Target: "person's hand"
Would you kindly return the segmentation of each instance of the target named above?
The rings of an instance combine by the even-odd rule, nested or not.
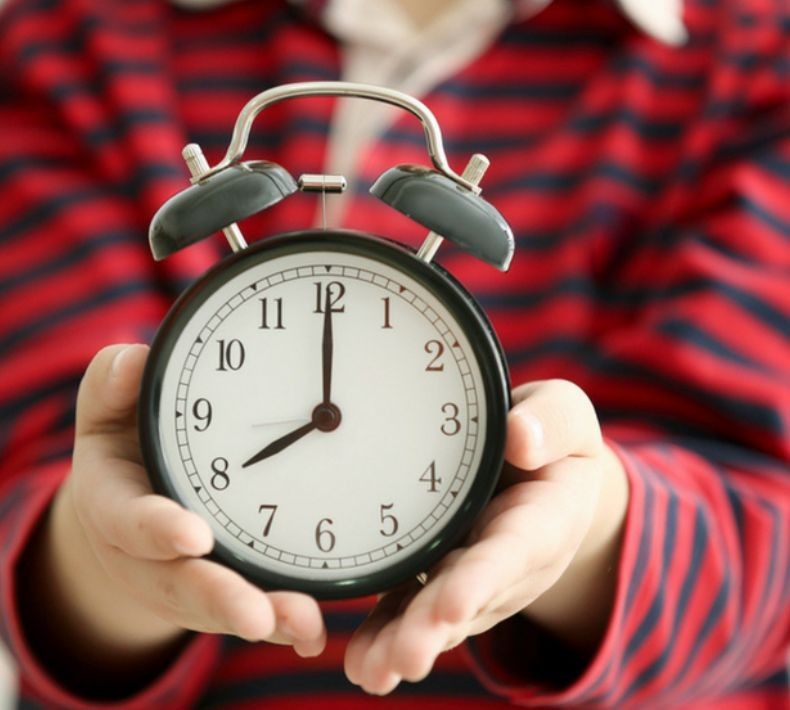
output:
[[[305,594],[286,592],[265,593],[232,570],[203,558],[213,547],[212,533],[206,521],[171,500],[153,493],[140,457],[136,423],[136,401],[148,347],[117,345],[101,350],[89,365],[79,389],[72,471],[56,497],[44,539],[45,553],[41,556],[64,619],[83,639],[74,639],[75,645],[91,645],[119,652],[137,650],[141,656],[148,648],[160,647],[181,636],[184,629],[235,635],[251,641],[262,640],[290,644],[302,656],[317,655],[324,649],[326,634],[318,602]]]
[[[509,463],[503,475],[503,486],[476,523],[464,547],[454,550],[429,572],[424,588],[415,581],[385,595],[353,637],[346,651],[345,668],[348,679],[370,693],[384,694],[393,690],[401,680],[417,681],[427,676],[440,653],[524,610],[527,615],[540,606],[539,619],[582,651],[595,644],[605,625],[611,602],[611,574],[606,575],[606,567],[612,568],[617,552],[617,537],[625,512],[627,493],[624,473],[619,461],[603,442],[597,418],[590,400],[578,387],[566,381],[555,380],[525,384],[514,391],[515,404],[508,417],[506,458]],[[607,495],[599,495],[603,486]]]

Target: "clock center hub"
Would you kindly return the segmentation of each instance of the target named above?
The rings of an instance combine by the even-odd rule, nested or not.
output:
[[[317,429],[324,432],[328,432],[337,429],[341,422],[342,418],[341,412],[337,406],[331,403],[322,403],[316,406],[312,413],[312,421],[315,425]]]

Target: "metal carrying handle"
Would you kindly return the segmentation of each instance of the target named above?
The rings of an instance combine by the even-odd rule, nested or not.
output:
[[[259,113],[266,107],[290,98],[317,96],[339,96],[363,98],[378,101],[399,107],[411,113],[421,121],[425,133],[427,149],[436,170],[474,194],[480,194],[479,187],[454,171],[450,167],[445,154],[440,128],[434,115],[422,102],[404,93],[390,89],[367,84],[350,82],[321,81],[294,83],[275,87],[253,97],[243,108],[238,116],[227,152],[221,161],[192,180],[200,182],[238,162],[246,149],[252,124]]]

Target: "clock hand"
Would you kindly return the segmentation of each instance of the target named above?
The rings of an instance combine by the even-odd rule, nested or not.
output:
[[[279,438],[267,446],[245,462],[241,467],[247,467],[278,453],[317,428],[323,431],[332,431],[339,425],[341,417],[340,411],[331,401],[331,385],[333,350],[332,312],[329,286],[326,291],[322,345],[322,368],[323,402],[314,409],[310,422]]]
[[[314,419],[306,424],[277,439],[268,445],[242,464],[242,467],[247,467],[280,452],[306,435],[318,427],[318,422]]]
[[[253,428],[272,427],[305,423],[305,417],[295,418],[285,420],[273,420],[258,422],[249,425]]]
[[[315,407],[311,415],[311,421],[288,433],[272,442],[244,463],[241,467],[247,467],[273,455],[278,453],[316,429],[325,432],[334,431],[341,424],[342,414],[339,408],[331,403],[321,403]]]
[[[324,316],[322,347],[322,372],[323,394],[323,404],[328,405],[331,401],[331,390],[333,347],[332,312],[330,297],[330,289],[327,285],[326,292],[326,298]]]

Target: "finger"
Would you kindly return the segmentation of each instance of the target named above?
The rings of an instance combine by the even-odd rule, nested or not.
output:
[[[386,625],[393,621],[399,611],[417,593],[418,589],[412,588],[411,583],[382,596],[366,619],[354,633],[346,649],[344,664],[345,673],[350,681],[355,684],[360,685],[363,678],[363,668],[369,652],[379,635]]]
[[[515,404],[508,415],[506,449],[505,456],[508,462],[523,470],[533,471],[547,464],[572,455],[591,457],[598,455],[602,449],[602,440],[596,413],[588,397],[577,385],[564,380],[549,380],[525,384],[515,389],[513,393]]]
[[[591,474],[589,461],[580,457],[568,457],[544,467],[537,472],[538,480],[514,485],[496,497],[484,512],[474,544],[462,552],[442,577],[440,593],[436,603],[437,614],[449,621],[458,623],[496,610],[505,614],[524,608],[556,581],[575,555],[592,521],[592,514],[599,491],[599,476]]]
[[[81,473],[73,482],[75,492],[75,508],[84,526],[91,531],[91,536],[119,548],[131,556],[143,559],[160,560],[174,559],[181,556],[201,556],[209,553],[213,546],[213,535],[209,524],[195,513],[187,510],[171,499],[153,494],[144,470],[141,466],[126,460],[116,459],[89,466],[83,465]]]
[[[382,694],[389,692],[403,679],[417,683],[429,674],[440,654],[456,646],[471,634],[490,628],[497,621],[472,615],[472,619],[455,622],[448,621],[440,611],[443,584],[452,571],[452,566],[443,568],[420,592],[413,597],[404,609],[383,627],[368,650],[362,666],[359,682],[367,691]]]
[[[479,589],[481,579],[475,575],[475,570],[470,567],[460,574],[454,570],[443,578],[438,578],[417,596],[401,618],[394,620],[381,634],[370,650],[363,671],[363,687],[371,686],[380,692],[388,692],[395,686],[391,684],[393,679],[404,679],[411,682],[423,680],[431,672],[439,655],[457,645],[469,636],[486,630],[505,617],[492,615],[486,611],[487,603],[497,589],[490,585],[479,591],[467,606],[475,611],[466,613],[444,613],[442,606],[446,588],[458,581],[463,581],[469,589]],[[451,622],[447,616],[455,616]]]
[[[362,661],[359,677],[359,685],[368,693],[379,695],[383,695],[392,691],[401,682],[401,676],[392,669],[392,658],[389,651],[400,621],[397,616],[382,626],[371,643]]]
[[[587,511],[591,503],[595,501],[600,490],[600,474],[602,462],[581,457],[567,457],[530,473],[506,464],[501,477],[504,485],[477,518],[467,538],[467,545],[471,546],[485,535],[501,529],[513,515],[512,511],[527,506],[533,506],[535,514],[542,518],[547,514],[555,514],[558,523],[568,520],[569,516]],[[534,530],[525,533],[525,539],[535,539]]]
[[[78,437],[122,431],[134,428],[136,406],[141,377],[148,351],[147,345],[114,345],[106,347],[97,353],[89,365],[80,384],[77,401],[76,433]]]
[[[431,582],[412,599],[406,610],[376,627],[373,639],[366,639],[366,648],[353,649],[357,657],[348,659],[356,664],[354,669],[346,668],[350,678],[369,692],[381,694],[390,692],[402,678],[414,682],[425,678],[441,653],[463,641],[469,635],[484,632],[507,615],[511,615],[527,604],[510,603],[506,613],[493,614],[491,610],[497,600],[518,581],[519,575],[514,566],[521,568],[513,553],[516,541],[513,535],[502,533],[491,536],[472,548],[455,551],[452,562],[441,566]]]
[[[327,634],[320,609],[314,599],[304,594],[292,592],[269,592],[268,597],[274,610],[277,621],[276,633],[268,638],[268,642],[292,645],[297,654],[303,657],[313,657],[319,655],[326,646]]]
[[[231,634],[252,641],[263,640],[274,634],[276,627],[276,615],[272,604],[265,593],[228,568],[204,559],[182,559],[171,561],[142,560],[128,556],[120,549],[104,545],[97,551],[101,561],[109,575],[118,582],[144,606],[164,620],[179,627],[203,632]]]
[[[464,629],[466,635],[481,633],[500,621],[522,610],[534,600],[542,589],[545,567],[531,560],[529,566],[534,566],[534,571],[529,571],[523,576],[513,573],[502,559],[488,561],[479,560],[465,561],[453,570],[437,593],[436,607],[444,618],[453,620],[446,622],[449,628]],[[484,581],[480,574],[488,575]],[[467,585],[462,589],[461,584]]]
[[[590,462],[581,457],[567,457],[539,470],[532,481],[511,487],[498,496],[489,507],[492,511],[473,546],[452,552],[437,568],[430,584],[416,596],[403,615],[389,624],[370,647],[362,675],[362,685],[382,683],[386,673],[412,681],[420,680],[431,670],[438,655],[470,635],[481,633],[529,605],[559,578],[575,554],[590,523],[577,491],[588,491],[585,500],[596,495],[596,477],[589,475]]]
[[[426,614],[448,624],[465,624],[486,611],[501,589],[507,589],[520,578],[525,570],[525,562],[528,556],[525,541],[508,530],[493,532],[488,532],[485,537],[459,555],[454,565],[437,578],[432,598],[425,600],[433,605]]]
[[[432,669],[438,655],[447,649],[450,638],[466,636],[458,625],[448,622],[437,612],[437,602],[443,576],[441,574],[433,580],[414,598],[400,618],[390,625],[390,635],[382,635],[382,643],[378,648],[374,647],[370,654],[370,664],[381,676],[381,663],[389,673],[399,678],[414,682],[424,679]]]

